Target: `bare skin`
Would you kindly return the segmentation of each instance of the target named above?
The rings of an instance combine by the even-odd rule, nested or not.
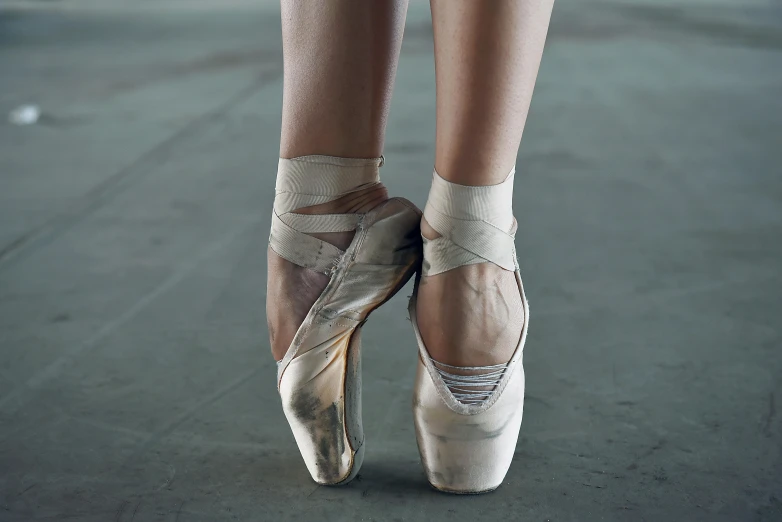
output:
[[[382,154],[387,117],[402,38],[408,0],[331,0],[327,2],[304,0],[282,0],[284,83],[280,157],[287,158],[316,154],[353,158],[375,158]],[[297,266],[281,258],[268,249],[267,314],[273,357],[278,361],[283,358],[296,332],[310,309],[327,285],[329,277]],[[297,210],[302,214],[366,213],[389,198],[386,189],[382,185],[347,195],[333,202]],[[352,240],[354,232],[313,235],[344,250]]]
[[[490,2],[443,0],[431,0],[434,33],[437,92],[437,128],[435,168],[442,177],[454,183],[476,186],[502,183],[514,166],[541,58],[552,7],[554,0],[498,0]],[[431,356],[437,361],[456,366],[482,366],[507,362],[515,351],[525,319],[519,290],[513,273],[492,264],[485,263],[463,267],[422,279],[418,294],[417,319],[424,342]],[[423,236],[432,239],[440,236],[424,219],[421,226]]]
[[[315,154],[354,158],[373,158],[382,154],[386,123],[401,45],[408,0],[331,0],[327,2],[304,0],[282,0],[282,21],[284,81],[281,144],[280,156],[286,158]]]

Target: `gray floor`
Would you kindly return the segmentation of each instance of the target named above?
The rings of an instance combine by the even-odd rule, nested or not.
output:
[[[344,489],[318,487],[310,481],[280,410],[264,320],[265,252],[277,152],[281,91],[279,20],[274,2],[167,0],[156,2],[66,0],[0,3],[0,110],[3,116],[22,103],[39,103],[44,113],[36,126],[0,125],[0,520],[167,521],[264,520],[709,520],[782,520],[782,359],[780,329],[782,280],[782,6],[772,0],[629,1],[559,0],[518,164],[516,203],[519,255],[533,312],[525,359],[528,384],[525,418],[515,460],[503,488],[488,496],[464,498],[437,494],[428,488],[419,465],[409,407],[416,352],[402,293],[375,315],[365,330],[365,421],[369,453],[359,479]],[[393,104],[383,177],[393,191],[423,205],[433,161],[434,103],[431,32],[426,4],[413,0]]]

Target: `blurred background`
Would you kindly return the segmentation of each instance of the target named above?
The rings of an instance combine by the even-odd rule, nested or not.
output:
[[[429,490],[418,460],[409,406],[417,351],[405,310],[409,288],[376,313],[364,331],[364,419],[369,450],[359,479],[341,490],[312,484],[280,409],[264,317],[265,255],[279,142],[282,69],[278,4],[265,0],[82,0],[0,2],[0,521],[433,520],[637,520],[782,521],[782,301],[782,4],[777,0],[558,0],[518,162],[515,203],[519,257],[531,305],[531,329],[525,352],[528,393],[517,455],[503,488],[488,496],[458,499]],[[428,4],[412,0],[389,124],[382,177],[393,193],[423,205],[428,190],[434,152],[434,75]]]

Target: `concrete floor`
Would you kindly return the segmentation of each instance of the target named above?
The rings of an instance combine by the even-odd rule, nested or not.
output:
[[[37,103],[44,112],[37,126],[0,125],[0,521],[431,520],[589,520],[782,521],[782,349],[780,329],[782,273],[782,7],[772,0],[559,0],[519,160],[516,199],[519,256],[533,312],[525,359],[528,383],[525,418],[515,460],[503,487],[490,496],[462,498],[429,490],[419,464],[409,404],[416,353],[402,294],[374,315],[365,331],[365,423],[369,451],[359,479],[343,489],[319,487],[310,481],[278,404],[264,318],[265,251],[277,156],[281,87],[278,7],[268,1],[164,0],[153,2],[66,0],[0,3],[0,110],[4,115],[20,104]],[[395,94],[382,174],[393,192],[423,205],[433,161],[434,101],[431,34],[426,4],[412,0]]]

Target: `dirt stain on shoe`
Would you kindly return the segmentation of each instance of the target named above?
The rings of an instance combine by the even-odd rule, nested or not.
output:
[[[315,443],[315,450],[317,477],[313,477],[321,484],[334,484],[340,482],[344,477],[348,470],[343,469],[343,456],[345,452],[344,429],[342,421],[343,413],[339,403],[335,402],[323,409],[323,404],[317,397],[309,393],[303,392],[296,394],[291,404],[293,412],[300,422],[306,425],[312,439]]]

